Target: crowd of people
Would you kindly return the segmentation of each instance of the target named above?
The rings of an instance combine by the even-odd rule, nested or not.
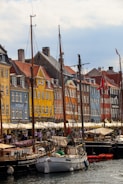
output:
[[[7,144],[16,143],[14,142],[21,141],[31,139],[32,139],[33,135],[32,137],[32,130],[12,130],[11,133],[3,133],[3,138],[2,136],[1,142]],[[35,130],[34,134],[36,142],[37,141],[44,141],[52,138],[52,136],[64,136],[64,131],[61,127],[61,129],[50,128],[48,129],[41,129]],[[66,131],[66,136],[70,137],[68,136],[70,135],[75,138],[82,138],[82,130],[78,128],[72,128],[68,127]],[[118,130],[120,129],[115,129],[112,135],[112,137],[115,133],[115,137],[117,135],[119,135],[122,133]],[[85,135],[88,136],[90,135]]]
[[[1,142],[6,143],[4,144],[9,144],[14,143],[18,141],[29,140],[27,139],[32,139],[32,130],[15,130],[11,131],[11,133],[3,133],[3,138],[2,136]],[[53,129],[49,128],[51,129],[43,129],[35,130],[34,137],[35,135],[35,140],[40,141],[44,141],[50,139],[51,139],[52,136],[64,136],[64,130],[62,129],[57,129],[51,128]],[[80,138],[82,136],[82,132],[81,129],[72,129],[68,128],[66,132],[67,136],[71,134],[76,138]]]

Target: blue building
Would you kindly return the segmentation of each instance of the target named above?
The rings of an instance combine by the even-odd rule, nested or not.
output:
[[[10,76],[10,99],[11,115],[11,122],[14,123],[28,123],[29,121],[29,91],[27,86],[26,85],[26,79],[24,75],[20,75],[16,72],[14,72],[14,68],[12,66]]]
[[[95,82],[95,79],[90,79],[90,118],[91,122],[100,122],[101,119],[100,114],[100,90],[97,90],[98,86]]]

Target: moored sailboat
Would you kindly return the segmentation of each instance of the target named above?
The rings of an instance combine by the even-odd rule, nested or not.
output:
[[[33,94],[33,55],[32,36],[32,17],[34,16],[30,16],[31,35],[31,45],[32,59],[31,76],[32,102],[32,122],[33,138],[32,140],[28,140],[24,142],[17,142],[17,144],[10,145],[0,143],[0,176],[10,174],[20,173],[36,169],[35,166],[36,159],[42,155],[37,151],[37,153],[35,149],[34,128],[34,113]],[[2,135],[2,128],[3,130],[2,123],[2,119],[1,122],[1,137]],[[2,117],[2,116],[0,117],[1,119]]]
[[[66,132],[66,119],[65,92],[64,80],[63,73],[63,54],[61,46],[61,42],[60,27],[59,30],[59,41],[60,59],[61,78],[62,88],[62,92],[63,108],[64,126],[64,137],[60,136],[56,136],[52,137],[52,141],[54,144],[55,151],[51,153],[50,150],[47,155],[38,159],[36,163],[36,167],[38,171],[43,173],[62,172],[68,172],[83,169],[87,169],[88,165],[87,155],[84,149],[83,148],[83,144],[78,144],[74,139],[71,133],[69,136],[69,138],[67,137]]]
[[[32,152],[32,147],[25,147],[19,148],[21,147],[16,147],[15,145],[5,144],[0,143],[0,177],[4,175],[13,175],[19,173],[29,172],[30,171],[35,170],[35,164],[36,160],[39,156],[40,155]]]

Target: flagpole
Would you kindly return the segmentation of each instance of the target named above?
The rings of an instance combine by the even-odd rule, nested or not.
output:
[[[104,103],[105,105],[104,101],[105,103],[104,98],[105,84],[104,85],[105,82],[103,72],[100,80],[100,85],[98,89],[96,90],[100,90],[101,100],[102,98],[101,107],[101,120],[102,120],[104,124],[104,128],[105,126],[105,120],[104,122],[105,118],[105,107]],[[102,109],[103,109],[103,110],[102,111]]]

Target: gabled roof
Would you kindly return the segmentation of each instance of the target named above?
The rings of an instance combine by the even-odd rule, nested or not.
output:
[[[24,63],[21,61],[13,61],[13,63],[15,67],[16,73],[18,74],[22,74],[26,76],[27,77],[31,77],[31,66],[33,66],[29,63]],[[37,74],[40,66],[36,65],[35,64],[33,68],[34,76],[34,78]]]
[[[28,63],[24,63],[21,61],[14,61],[12,62],[14,66],[14,67],[10,70],[14,72],[15,70],[16,74],[20,75],[18,74],[22,74],[29,78],[31,78],[31,70],[32,64]],[[50,78],[50,77],[46,71],[44,67],[37,65],[34,64],[33,67],[34,77],[36,77],[37,76],[40,69],[41,69],[42,72],[45,79],[49,80]]]
[[[69,66],[64,66],[64,67],[69,74],[74,75],[77,73]]]
[[[96,83],[100,85],[100,83],[102,76],[105,76],[106,79],[110,85],[118,87],[118,86],[120,83],[120,73],[112,71],[114,70],[112,69],[110,69],[106,71],[102,70],[98,70],[94,68],[95,69],[93,69],[85,75],[96,79]]]
[[[118,86],[117,82],[116,84],[114,80],[109,78],[108,76],[104,75],[103,75],[105,81],[107,86],[114,87],[118,87]],[[97,84],[100,85],[102,77],[103,76],[94,76],[96,77],[92,77],[95,78]]]
[[[45,53],[41,52],[37,52],[37,53],[34,58],[34,62],[39,65],[44,66],[44,67],[48,73],[49,73],[52,78],[59,78],[61,72],[60,69],[61,68],[60,65],[59,61],[58,61],[53,57],[50,55],[46,55]],[[64,72],[64,75],[71,77],[73,76],[67,71],[65,67],[63,67],[64,69],[63,74]],[[29,63],[29,60],[28,61]]]
[[[3,54],[7,54],[7,52],[1,44],[0,46],[0,53]]]
[[[2,64],[10,67],[10,59],[8,57],[7,52],[1,44],[0,46],[0,55],[2,55],[2,60],[0,60],[0,64]],[[4,60],[3,58],[4,56]]]
[[[97,76],[101,76],[102,74],[102,72],[95,68],[94,68],[85,75],[89,77]]]

